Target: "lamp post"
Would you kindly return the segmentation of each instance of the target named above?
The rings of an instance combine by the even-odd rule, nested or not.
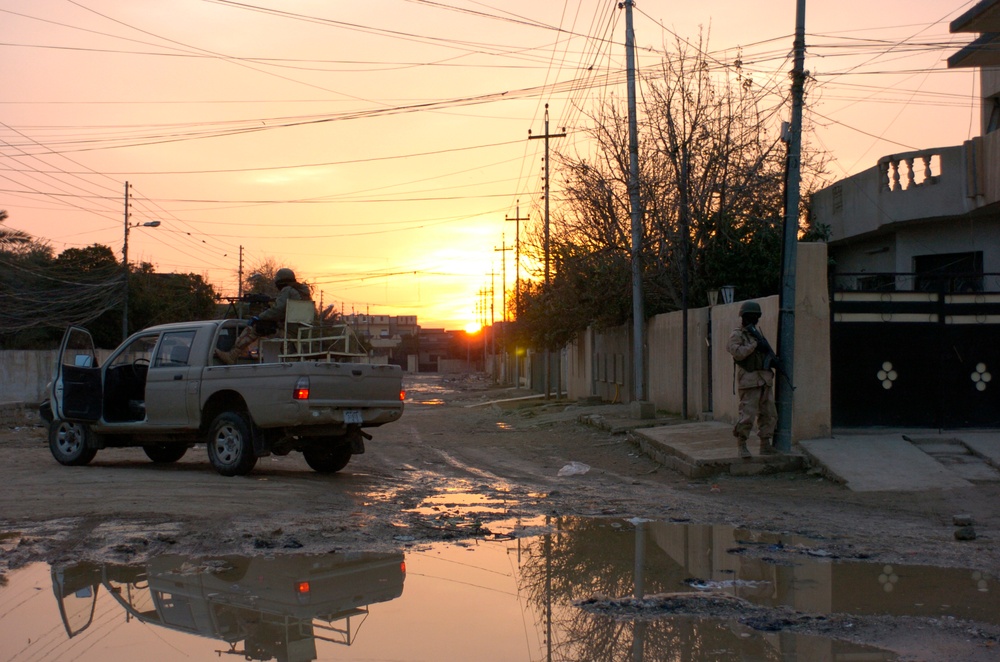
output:
[[[150,221],[142,223],[130,224],[127,203],[126,210],[124,228],[123,261],[124,271],[124,293],[122,323],[122,337],[123,343],[128,337],[128,308],[129,286],[128,243],[129,231],[131,227],[158,227],[162,223],[159,221]]]

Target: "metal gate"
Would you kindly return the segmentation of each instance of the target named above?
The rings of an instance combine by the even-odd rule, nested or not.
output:
[[[831,400],[833,425],[840,427],[874,426],[948,428],[977,427],[1000,427],[1000,293],[882,292],[851,292],[835,292],[831,298]]]

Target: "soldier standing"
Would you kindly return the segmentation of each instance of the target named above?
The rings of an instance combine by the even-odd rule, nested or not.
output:
[[[731,333],[726,349],[734,358],[736,365],[736,383],[739,394],[739,417],[732,434],[737,438],[738,451],[741,458],[749,459],[751,455],[746,443],[755,421],[758,427],[761,455],[777,454],[777,450],[773,445],[773,437],[777,421],[777,416],[772,387],[775,377],[768,354],[764,348],[765,343],[756,325],[762,314],[761,306],[756,301],[745,301],[740,308],[741,326]]]

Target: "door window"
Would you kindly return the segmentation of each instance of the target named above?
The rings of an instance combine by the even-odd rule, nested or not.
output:
[[[189,365],[190,352],[196,332],[193,330],[189,331],[169,332],[163,334],[162,340],[156,352],[153,367],[177,367]]]

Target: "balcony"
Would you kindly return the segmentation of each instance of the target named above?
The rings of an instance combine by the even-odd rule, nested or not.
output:
[[[979,161],[976,141],[969,141],[965,145],[916,151],[882,157],[875,166],[843,180],[813,195],[812,211],[815,221],[831,226],[831,242],[878,234],[897,224],[961,216],[977,208],[978,181],[976,165]]]

